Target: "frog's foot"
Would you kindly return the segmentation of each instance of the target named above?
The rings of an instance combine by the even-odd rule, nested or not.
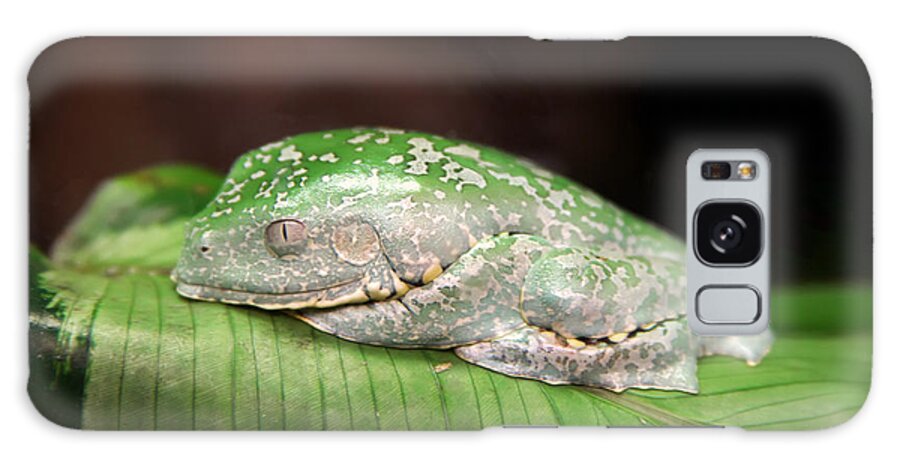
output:
[[[774,340],[772,332],[768,330],[756,335],[726,336],[706,336],[700,337],[700,356],[706,356],[723,355],[738,358],[746,361],[748,365],[754,366],[760,363],[764,357],[768,354]]]
[[[637,329],[622,339],[566,339],[555,333],[530,326],[493,340],[456,348],[455,353],[466,361],[506,375],[535,379],[551,384],[573,384],[601,388],[619,392],[630,388],[672,390],[697,393],[696,361],[697,353],[696,339],[692,335],[683,318],[661,322],[650,330]]]

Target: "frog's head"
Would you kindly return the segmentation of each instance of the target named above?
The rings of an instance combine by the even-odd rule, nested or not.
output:
[[[199,223],[195,220],[190,226],[180,260],[172,275],[179,293],[190,298],[236,304],[247,304],[270,309],[322,308],[385,299],[405,293],[408,288],[394,273],[384,255],[378,234],[373,226],[361,219],[350,216],[337,220],[308,219],[298,215],[287,215],[276,213],[267,215],[239,214],[231,221],[210,220]]]
[[[325,153],[315,142],[322,139],[321,133],[286,140],[249,152],[238,159],[215,199],[188,223],[181,258],[171,275],[180,294],[189,298],[238,304],[247,304],[270,309],[322,308],[388,299],[405,293],[409,288],[396,274],[385,254],[379,228],[386,227],[377,210],[379,203],[408,195],[400,184],[386,179],[371,165],[355,162],[361,158],[350,148],[349,153],[336,151]]]

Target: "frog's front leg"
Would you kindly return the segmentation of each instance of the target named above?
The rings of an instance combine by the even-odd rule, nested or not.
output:
[[[518,305],[528,271],[543,253],[551,249],[547,241],[530,235],[511,235],[503,234],[481,240],[429,283],[411,289],[399,299],[325,309],[311,309],[289,313],[324,331],[352,341],[375,345],[405,348],[450,348],[496,338],[526,326]]]

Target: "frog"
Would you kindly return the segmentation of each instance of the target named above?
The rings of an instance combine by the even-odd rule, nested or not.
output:
[[[769,331],[756,335],[717,337],[696,336],[686,324],[685,244],[664,229],[629,212],[573,180],[545,169],[530,160],[481,144],[418,131],[374,126],[301,133],[240,154],[213,200],[187,223],[181,256],[171,274],[177,293],[187,298],[284,312],[316,329],[351,342],[392,348],[451,350],[463,361],[506,375],[557,385],[576,385],[619,392],[632,388],[698,392],[697,360],[703,356],[726,355],[757,365],[769,351],[773,338]]]

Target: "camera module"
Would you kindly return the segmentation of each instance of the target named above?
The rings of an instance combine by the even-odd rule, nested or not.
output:
[[[695,252],[700,260],[708,265],[747,266],[757,261],[762,249],[762,222],[760,213],[756,206],[748,202],[735,202],[716,201],[705,203],[699,207],[695,216]]]

